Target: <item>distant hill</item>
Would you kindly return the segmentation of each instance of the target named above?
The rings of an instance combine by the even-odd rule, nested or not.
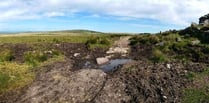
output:
[[[103,33],[101,32],[90,30],[86,30],[78,29],[76,30],[67,30],[53,31],[20,31],[16,32],[12,31],[0,31],[0,34],[11,34],[24,33]]]
[[[78,29],[76,30],[68,30],[54,31],[50,31],[54,33],[58,32],[61,33],[59,32],[70,33],[103,33],[101,32],[90,30],[86,30]]]

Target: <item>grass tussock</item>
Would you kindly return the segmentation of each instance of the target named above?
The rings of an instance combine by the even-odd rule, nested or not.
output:
[[[49,60],[50,59],[54,58],[58,58],[62,57],[64,58],[60,52],[56,50],[52,50],[48,51],[29,51],[24,53],[24,62],[29,65],[33,65],[31,66],[35,67]]]
[[[102,37],[95,37],[93,36],[86,41],[86,46],[87,44],[88,48],[92,49],[95,48],[99,48],[97,47],[101,48],[105,48],[109,47],[112,43],[111,39],[110,38],[101,36]]]
[[[9,62],[4,62],[0,64],[0,96],[3,93],[13,90],[19,89],[19,88],[23,87],[28,84],[31,83],[34,78],[34,76],[35,76],[33,72],[32,73],[30,69],[31,67],[29,65],[13,63]]]
[[[7,49],[6,49],[2,51],[0,51],[0,62],[8,61],[12,61],[13,57],[14,58],[11,51]]]

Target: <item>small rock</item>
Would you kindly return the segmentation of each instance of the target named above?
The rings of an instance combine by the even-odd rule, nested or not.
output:
[[[59,47],[61,44],[55,44],[55,46]]]
[[[90,59],[91,57],[92,56],[89,55],[85,56],[85,59]]]
[[[107,63],[109,60],[108,58],[102,57],[100,58],[96,58],[97,64],[99,64],[99,65]]]
[[[176,42],[181,42],[182,40],[179,36],[177,39],[176,37]]]
[[[195,41],[191,41],[192,46],[193,45],[196,45],[200,43],[200,41],[198,40],[193,40]]]
[[[156,46],[164,46],[166,44],[163,42],[159,42],[161,43],[157,43]]]
[[[52,54],[52,51],[44,51],[45,54]]]
[[[164,99],[167,99],[167,96],[163,96]]]
[[[74,55],[72,56],[76,57],[80,55],[80,53],[74,53]]]
[[[104,57],[109,59],[113,57],[113,55],[107,55],[109,56],[106,56]]]
[[[124,54],[121,56],[125,57],[128,55]]]
[[[166,66],[169,70],[171,67],[171,65],[170,64],[166,64]]]

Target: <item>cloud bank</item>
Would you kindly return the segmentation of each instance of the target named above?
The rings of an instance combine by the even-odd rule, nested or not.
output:
[[[51,18],[59,16],[71,16],[77,13],[87,13],[97,17],[108,16],[114,17],[122,20],[131,19],[150,19],[159,21],[163,23],[173,24],[178,25],[187,25],[194,21],[197,21],[199,17],[205,14],[209,13],[209,0],[0,0],[0,22],[20,20],[31,20],[36,19]]]

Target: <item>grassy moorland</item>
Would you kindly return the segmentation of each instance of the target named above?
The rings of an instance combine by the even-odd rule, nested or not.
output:
[[[59,45],[63,43],[80,43],[85,44],[87,48],[91,49],[96,48],[106,48],[110,46],[113,42],[116,39],[121,35],[114,35],[106,34],[98,32],[81,30],[75,30],[73,31],[62,31],[58,32],[36,33],[25,33],[5,35],[0,35],[0,46],[1,44],[0,53],[0,95],[1,95],[7,92],[16,90],[21,88],[31,83],[34,79],[36,75],[37,70],[33,70],[35,69],[56,62],[60,61],[64,61],[65,57],[63,54],[63,51],[59,50],[53,46]],[[17,48],[13,46],[17,46],[20,45],[20,46],[21,47]],[[23,51],[20,49],[23,48]]]
[[[170,102],[195,103],[205,103],[209,102],[209,91],[208,93],[209,81],[208,67],[209,59],[209,38],[207,30],[207,27],[196,25],[198,26],[191,26],[185,29],[177,31],[178,30],[171,30],[154,34],[147,33],[138,35],[128,35],[130,37],[130,51],[124,56],[117,54],[111,59],[126,58],[134,60],[134,62],[127,64],[123,67],[119,66],[120,70],[113,73],[114,78],[108,78],[107,81],[115,85],[119,91],[126,91],[125,95],[129,96],[130,98],[129,102]],[[99,57],[112,56],[105,53],[111,47],[114,42],[127,35],[103,33],[93,31],[77,30],[71,31],[36,33],[23,33],[12,35],[0,35],[0,97],[1,98],[7,97],[9,93],[20,90],[28,86],[35,81],[38,73],[43,74],[47,77],[54,77],[53,73],[58,69],[63,67],[55,79],[64,77],[69,79],[69,74],[60,77],[61,73],[79,71],[75,73],[81,72],[79,70],[87,67],[97,69],[99,68],[95,60]],[[116,83],[114,83],[119,81],[124,83],[125,89]],[[68,84],[62,84],[60,85],[68,86]],[[46,77],[37,77],[42,79]],[[55,81],[51,81],[53,85],[56,80]],[[43,72],[42,73],[42,69],[47,71]],[[118,43],[118,45],[122,45],[122,43]],[[26,94],[18,94],[22,96]],[[105,95],[103,99],[107,99]],[[72,66],[72,69],[67,68]],[[109,92],[114,90],[108,90]]]

